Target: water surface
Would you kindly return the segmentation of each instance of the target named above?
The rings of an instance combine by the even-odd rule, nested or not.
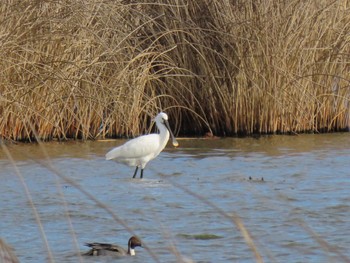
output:
[[[341,262],[349,260],[350,230],[350,134],[285,136],[207,140],[179,140],[180,146],[175,149],[170,146],[146,167],[143,179],[131,179],[134,169],[114,162],[104,160],[104,154],[110,149],[124,141],[109,141],[56,143],[6,145],[10,157],[3,148],[0,152],[0,216],[0,237],[14,247],[21,262],[48,262],[49,254],[38,225],[39,219],[55,262],[130,262],[130,258],[115,259],[107,258],[92,259],[76,255],[87,250],[84,242],[112,242],[126,247],[128,238],[134,233],[140,236],[147,248],[137,248],[137,254],[131,262],[176,262],[183,260],[197,262],[255,262],[256,258],[236,224],[239,219],[250,235],[258,252],[265,262]],[[97,199],[93,200],[82,193],[79,186]],[[38,218],[36,218],[29,198],[32,199]],[[26,195],[25,186],[31,195]],[[74,180],[74,184],[64,179]],[[108,208],[103,208],[96,200]]]

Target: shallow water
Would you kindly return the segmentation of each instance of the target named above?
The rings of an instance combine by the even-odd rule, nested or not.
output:
[[[15,248],[21,262],[48,262],[49,255],[36,218],[21,180],[23,178],[38,215],[54,261],[59,262],[111,262],[115,259],[78,257],[77,253],[86,251],[85,242],[111,242],[126,246],[131,231],[141,237],[147,248],[136,248],[136,255],[131,262],[178,262],[185,259],[195,262],[253,262],[257,259],[236,223],[240,221],[253,240],[255,248],[265,262],[342,262],[350,259],[350,133],[340,134],[262,137],[257,139],[179,140],[180,147],[175,149],[170,146],[146,167],[143,179],[131,179],[134,169],[111,161],[104,160],[104,153],[123,141],[47,143],[43,146],[23,144],[7,146],[12,162],[4,148],[0,151],[0,216],[0,237]],[[78,185],[107,207],[108,211],[82,193]],[[121,258],[116,262],[129,262],[130,258]],[[66,179],[75,181],[73,185]]]

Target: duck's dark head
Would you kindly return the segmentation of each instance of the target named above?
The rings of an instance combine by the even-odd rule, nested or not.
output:
[[[142,247],[142,245],[141,241],[138,237],[134,236],[133,236],[129,239],[128,243],[128,247],[132,249],[133,249],[138,246],[141,247]]]

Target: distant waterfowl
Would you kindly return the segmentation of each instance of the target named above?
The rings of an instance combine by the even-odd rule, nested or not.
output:
[[[84,255],[91,256],[125,256],[129,255],[130,256],[135,256],[135,247],[140,246],[138,247],[142,247],[142,245],[141,241],[138,237],[134,236],[133,236],[129,239],[128,244],[128,249],[126,250],[123,248],[119,246],[114,244],[100,243],[86,243],[85,245],[91,248],[89,251],[84,254]]]
[[[255,179],[250,176],[249,177],[249,181],[257,181],[264,182],[265,181],[263,177],[261,177],[260,181],[259,179]]]
[[[0,262],[3,263],[19,263],[19,261],[14,252],[12,248],[2,240],[0,238]]]
[[[112,159],[116,161],[127,165],[136,167],[133,178],[135,178],[139,167],[141,167],[141,171],[140,178],[143,178],[143,171],[148,162],[158,156],[160,152],[164,149],[169,139],[169,134],[172,139],[172,143],[175,147],[179,145],[178,144],[170,128],[168,121],[168,116],[165,112],[160,112],[154,119],[159,130],[159,134],[154,134],[144,135],[131,140],[120,146],[113,149],[106,154],[106,160],[111,160]]]

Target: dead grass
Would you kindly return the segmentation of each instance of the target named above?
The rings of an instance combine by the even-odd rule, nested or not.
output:
[[[156,1],[72,1],[46,2],[27,0],[9,0],[0,6],[1,21],[0,26],[0,134],[3,138],[17,140],[33,140],[36,132],[42,140],[75,138],[82,139],[92,139],[100,137],[133,136],[147,131],[151,118],[160,110],[166,111],[172,116],[178,133],[186,135],[201,135],[209,130],[217,135],[228,136],[244,134],[319,132],[340,131],[349,127],[349,86],[350,22],[349,1],[221,1],[194,1],[178,0]]]

